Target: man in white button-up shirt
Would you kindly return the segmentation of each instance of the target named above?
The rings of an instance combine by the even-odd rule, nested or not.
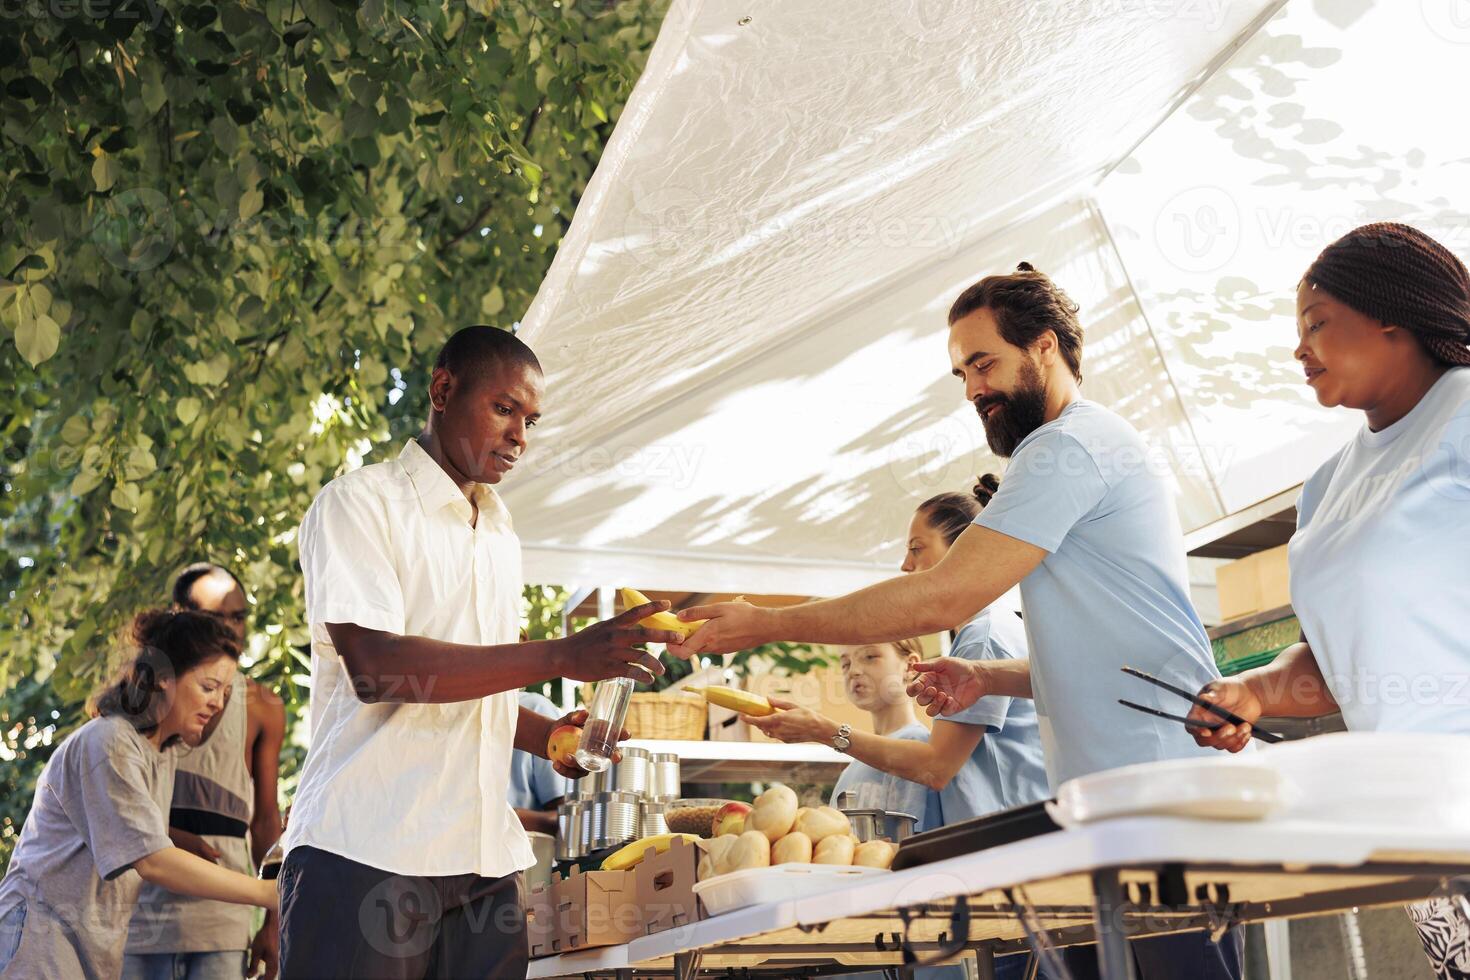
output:
[[[668,604],[653,602],[564,639],[518,643],[522,584],[519,544],[507,511],[493,489],[526,449],[528,430],[538,421],[543,388],[541,367],[529,348],[506,331],[478,325],[455,333],[439,356],[430,386],[431,417],[395,460],[361,468],[330,482],[317,496],[302,523],[299,544],[312,642],[312,738],[283,846],[281,980],[312,977],[510,977],[523,975],[526,955],[519,872],[534,863],[529,843],[507,800],[513,747],[544,757],[553,719],[517,707],[518,689],[559,675],[587,681],[624,675],[646,680],[664,668],[638,645],[676,640],[675,633],[641,628],[638,621]]]

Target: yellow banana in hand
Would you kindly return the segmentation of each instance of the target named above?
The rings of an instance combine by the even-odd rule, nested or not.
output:
[[[680,621],[672,611],[663,611],[642,619],[639,625],[649,628],[676,631],[686,638],[701,626],[706,620],[687,622]],[[640,592],[630,588],[620,589],[625,609],[632,609],[652,601]]]
[[[702,694],[708,702],[745,714],[759,717],[773,714],[776,710],[767,698],[754,693],[725,686],[699,686],[689,685],[682,689],[694,693]]]
[[[648,837],[626,845],[607,857],[601,866],[601,870],[610,871],[618,871],[627,870],[641,863],[651,848],[657,853],[663,853],[669,850],[675,838],[684,838],[692,843],[700,839],[695,834],[667,833]]]

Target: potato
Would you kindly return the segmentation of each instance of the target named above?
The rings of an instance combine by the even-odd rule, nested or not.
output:
[[[847,866],[852,864],[855,848],[857,844],[856,838],[846,833],[825,837],[816,845],[812,863]]]
[[[728,871],[736,871],[769,866],[771,862],[771,850],[770,843],[764,834],[758,831],[746,831],[738,837],[728,856]]]
[[[794,823],[794,829],[807,835],[815,843],[819,843],[827,837],[851,834],[851,823],[846,814],[830,806],[824,806],[817,808],[798,811]]]
[[[730,834],[699,842],[698,845],[703,853],[700,858],[697,876],[700,881],[731,870],[729,866],[730,856],[734,846],[739,839],[737,835]]]
[[[800,863],[812,863],[813,845],[811,838],[802,832],[793,831],[780,839],[771,847],[771,864]]]
[[[795,820],[797,809],[797,797],[789,787],[778,785],[772,787],[755,799],[751,813],[747,815],[745,822],[746,832],[756,831],[765,835],[769,843],[773,843],[791,831]]]
[[[897,851],[896,845],[886,840],[872,840],[859,845],[854,851],[853,865],[880,868],[889,868]]]

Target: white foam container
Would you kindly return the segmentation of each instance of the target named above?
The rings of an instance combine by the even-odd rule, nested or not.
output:
[[[857,866],[802,864],[789,863],[774,866],[730,872],[695,883],[693,891],[703,904],[707,914],[712,916],[755,905],[793,899],[843,888],[858,878],[878,874],[892,873],[887,869]]]
[[[1470,736],[1389,732],[1351,732],[1330,734],[1272,746],[1262,746],[1255,759],[1280,772],[1290,787],[1281,817],[1354,825],[1391,825],[1440,832],[1458,829],[1470,834]]]
[[[1137,764],[1083,776],[1060,785],[1056,804],[1048,809],[1063,827],[1128,816],[1158,815],[1225,820],[1260,820],[1286,807],[1289,791],[1282,774],[1253,755],[1248,761],[1231,757],[1179,759]]]

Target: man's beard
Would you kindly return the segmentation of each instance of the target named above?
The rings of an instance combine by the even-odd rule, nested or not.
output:
[[[976,402],[976,408],[981,418],[991,450],[1001,457],[1009,458],[1021,441],[1045,422],[1046,391],[1038,366],[1028,362],[1022,366],[1016,389],[1008,394],[994,394]],[[983,411],[998,402],[1000,407],[988,418]]]

